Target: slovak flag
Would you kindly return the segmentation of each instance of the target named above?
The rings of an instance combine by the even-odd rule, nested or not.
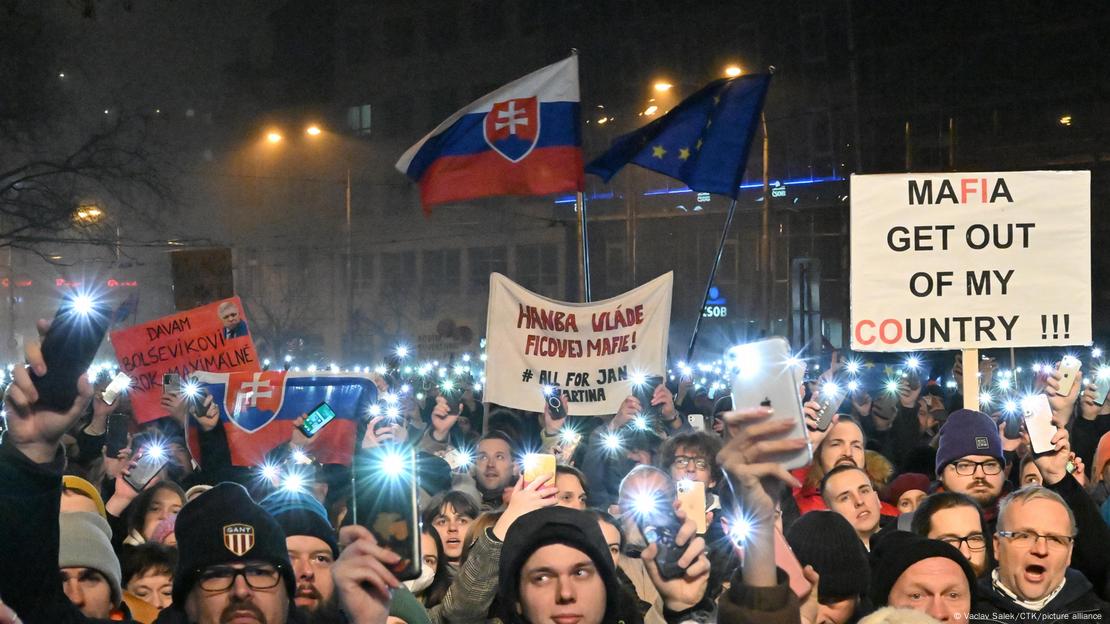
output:
[[[542,195],[583,190],[584,178],[579,121],[580,104],[577,55],[573,55],[561,62],[545,67],[484,96],[451,116],[405,152],[396,165],[397,169],[419,184],[422,204],[426,213],[436,204],[499,195]]]
[[[309,413],[323,402],[327,403],[337,416],[309,439],[304,451],[315,460],[327,464],[350,464],[356,443],[355,438],[360,420],[364,420],[370,405],[377,401],[377,388],[368,375],[353,373],[263,371],[220,373],[196,372],[192,377],[220,408],[220,420],[226,434],[232,463],[238,466],[254,466],[259,464],[268,452],[290,440],[294,422],[300,415]]]

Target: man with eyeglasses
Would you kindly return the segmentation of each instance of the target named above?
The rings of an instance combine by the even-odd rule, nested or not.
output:
[[[914,513],[910,531],[916,534],[931,539],[942,541],[956,548],[970,563],[977,577],[981,578],[990,572],[993,564],[990,540],[981,511],[976,502],[965,495],[953,492],[937,492],[925,498]]]
[[[1077,529],[1075,516],[1061,497],[1047,488],[1033,485],[1023,488],[1007,496],[1000,505],[998,529],[993,537],[999,565],[990,577],[979,580],[980,598],[973,611],[976,615],[998,621],[1048,621],[1110,618],[1110,606],[1097,596],[1090,581],[1079,571],[1069,568]]]
[[[1005,460],[998,425],[987,415],[976,410],[960,409],[951,414],[941,429],[936,459],[936,474],[945,491],[962,493],[974,500],[983,510],[988,526],[992,531],[997,513],[997,502],[1002,494],[1005,477]]]

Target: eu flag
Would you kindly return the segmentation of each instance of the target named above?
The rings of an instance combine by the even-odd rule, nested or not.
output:
[[[602,178],[607,182],[626,164],[630,162],[677,179],[688,185],[694,191],[720,194],[736,198],[748,157],[750,144],[757,125],[771,77],[767,75],[751,75],[714,81],[682,102],[664,116],[633,132],[619,137],[610,149],[587,165],[586,171]]]

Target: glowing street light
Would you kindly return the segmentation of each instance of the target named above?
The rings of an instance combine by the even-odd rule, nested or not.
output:
[[[724,72],[726,76],[732,78],[740,76],[742,74],[742,70],[739,66],[731,65],[726,68]]]
[[[322,132],[321,128],[316,125],[311,125],[306,128],[306,134],[313,136],[319,136]]]
[[[670,91],[674,85],[670,83],[663,81],[657,81],[653,86],[654,90],[661,93]]]
[[[272,144],[276,144],[282,141],[283,137],[281,133],[277,131],[269,131],[266,136],[267,141]]]

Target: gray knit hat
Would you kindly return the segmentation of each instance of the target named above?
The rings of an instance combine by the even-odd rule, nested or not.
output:
[[[60,535],[59,568],[81,567],[93,569],[103,574],[111,586],[113,604],[118,605],[122,598],[120,563],[111,546],[111,529],[106,520],[96,513],[90,512],[67,512],[59,515]]]

